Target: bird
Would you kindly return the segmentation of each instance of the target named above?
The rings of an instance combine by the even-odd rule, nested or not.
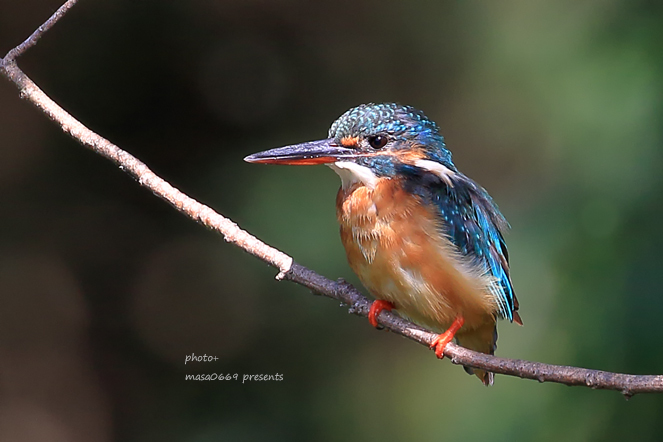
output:
[[[368,103],[349,109],[332,124],[327,138],[268,150],[247,156],[245,162],[285,165],[327,165],[340,176],[341,185],[336,198],[336,213],[349,265],[374,298],[367,318],[374,327],[378,327],[378,317],[383,310],[393,310],[419,324],[441,332],[431,345],[438,358],[443,358],[446,345],[454,339],[461,346],[493,356],[497,346],[497,319],[503,319],[522,325],[518,303],[510,277],[509,256],[504,236],[508,223],[486,190],[457,169],[437,125],[420,110],[395,103]],[[494,373],[465,366],[468,374],[474,374],[487,386],[494,383]]]

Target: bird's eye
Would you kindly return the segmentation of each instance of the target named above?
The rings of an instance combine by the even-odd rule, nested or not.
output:
[[[370,146],[375,149],[380,149],[384,147],[387,143],[388,140],[386,136],[380,135],[376,135],[368,138],[368,141]]]

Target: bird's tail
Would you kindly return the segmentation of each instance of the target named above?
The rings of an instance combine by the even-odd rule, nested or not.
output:
[[[495,323],[489,323],[481,327],[464,333],[460,331],[456,334],[456,339],[459,345],[466,348],[483,353],[493,355],[496,349],[497,336],[497,327]],[[476,375],[486,386],[493,385],[494,379],[494,373],[465,366],[464,368],[467,373]]]

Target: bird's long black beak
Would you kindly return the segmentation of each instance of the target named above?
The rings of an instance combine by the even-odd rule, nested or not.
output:
[[[268,150],[247,156],[244,160],[251,163],[294,165],[313,165],[334,163],[339,160],[356,157],[356,151],[339,145],[332,138],[315,141]]]

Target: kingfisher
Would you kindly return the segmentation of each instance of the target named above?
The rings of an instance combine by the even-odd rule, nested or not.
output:
[[[326,139],[268,150],[245,157],[245,162],[290,165],[327,165],[340,176],[341,184],[336,200],[336,212],[342,240],[350,266],[374,298],[368,317],[374,327],[378,326],[377,318],[382,310],[395,310],[415,322],[441,332],[430,346],[441,359],[446,345],[454,339],[459,345],[492,356],[496,350],[498,318],[522,325],[518,303],[510,278],[509,257],[503,234],[509,226],[487,191],[457,169],[436,124],[415,108],[394,103],[368,103],[348,110],[333,123]],[[493,385],[494,376],[491,372],[465,367],[466,372],[476,375],[485,385]]]

